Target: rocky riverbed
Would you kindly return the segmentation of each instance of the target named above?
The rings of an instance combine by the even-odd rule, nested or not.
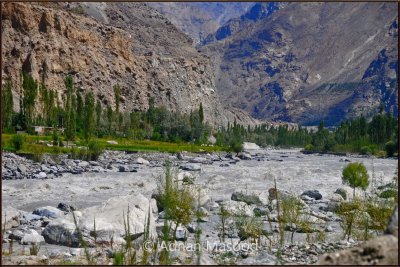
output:
[[[242,212],[248,217],[260,216],[266,236],[279,233],[274,188],[274,178],[280,194],[293,196],[303,203],[303,213],[312,224],[311,230],[303,231],[296,225],[285,225],[285,242],[280,259],[276,257],[278,249],[264,238],[255,250],[224,251],[216,249],[202,251],[201,264],[229,263],[244,264],[274,264],[278,262],[292,264],[314,264],[321,254],[355,246],[358,242],[353,240],[343,241],[340,220],[335,211],[339,202],[352,197],[352,189],[341,183],[341,171],[349,161],[364,162],[370,174],[374,171],[375,183],[385,185],[393,179],[398,160],[388,159],[375,159],[353,156],[305,155],[294,149],[256,149],[234,156],[226,153],[210,154],[199,154],[181,153],[177,155],[162,153],[139,153],[127,154],[123,152],[107,151],[96,161],[71,160],[64,156],[53,157],[45,156],[40,164],[11,153],[3,153],[2,210],[2,221],[6,228],[3,251],[12,243],[14,253],[4,259],[10,263],[31,263],[42,261],[55,264],[60,261],[84,262],[83,250],[79,247],[72,214],[76,217],[84,238],[88,244],[94,246],[93,231],[93,222],[96,217],[96,229],[104,249],[92,253],[98,253],[99,264],[113,262],[109,257],[111,252],[106,249],[110,244],[110,238],[115,244],[123,243],[123,216],[129,205],[132,234],[137,238],[144,232],[144,223],[150,207],[151,213],[151,234],[156,237],[163,225],[163,213],[158,211],[155,199],[151,199],[157,188],[157,177],[163,175],[165,160],[171,161],[179,180],[188,179],[193,182],[193,187],[200,188],[200,200],[205,216],[201,222],[178,227],[177,237],[187,243],[195,241],[194,228],[199,226],[202,230],[202,240],[221,247],[219,206],[223,205],[231,212]],[[193,253],[177,251],[172,254],[177,263],[183,264],[188,263]],[[39,256],[20,256],[22,250],[29,255],[29,249],[32,243],[40,244]],[[236,231],[225,238],[225,243],[237,244],[241,238]]]

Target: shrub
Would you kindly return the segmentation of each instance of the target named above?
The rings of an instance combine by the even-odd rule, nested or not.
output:
[[[103,153],[103,149],[101,145],[97,142],[92,140],[92,141],[89,142],[88,147],[88,160],[97,160],[102,153]]]
[[[397,196],[397,191],[393,189],[388,189],[380,193],[379,197],[382,198],[396,198]]]
[[[306,151],[310,151],[314,150],[314,146],[312,144],[308,144],[305,146],[305,149]]]
[[[371,154],[371,151],[369,147],[367,146],[363,146],[362,148],[361,146],[360,154],[364,155],[368,155]]]
[[[385,149],[387,157],[393,157],[393,156],[396,151],[396,146],[394,142],[392,141],[388,141],[385,145]]]
[[[368,187],[369,183],[369,176],[367,172],[366,167],[362,164],[364,163],[358,163],[354,162],[356,163],[350,163],[343,169],[342,174],[342,178],[343,182],[349,185],[353,188],[353,198],[355,195],[355,189],[356,187],[360,187],[364,190]]]
[[[14,148],[15,148],[16,151],[22,150],[21,149],[24,143],[25,139],[26,138],[22,135],[18,134],[14,135],[13,134],[12,141],[11,139]]]
[[[384,158],[386,156],[386,152],[382,150],[379,150],[376,154],[377,157],[380,158]]]

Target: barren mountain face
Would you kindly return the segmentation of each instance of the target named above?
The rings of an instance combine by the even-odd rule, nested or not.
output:
[[[58,93],[59,102],[63,104],[63,97],[65,90],[64,80],[67,74],[74,76],[75,88],[83,93],[90,90],[105,105],[115,106],[113,86],[117,84],[121,87],[122,102],[121,109],[127,111],[147,109],[150,96],[154,97],[157,105],[163,105],[170,109],[187,113],[203,104],[206,120],[214,124],[223,124],[237,116],[244,124],[256,122],[245,113],[224,108],[221,104],[215,89],[214,72],[208,57],[197,52],[190,38],[172,25],[166,18],[156,11],[142,3],[76,3],[70,4],[64,3],[48,6],[24,3],[4,3],[2,22],[2,78],[11,78],[14,86],[15,109],[18,110],[19,97],[21,92],[21,71],[27,71],[37,80]]]
[[[289,3],[266,15],[271,8],[269,3],[259,3],[250,10],[261,10],[257,16],[244,15],[239,19],[230,21],[220,29],[234,29],[222,39],[214,35],[202,50],[212,56],[217,70],[217,87],[222,99],[227,103],[250,112],[255,118],[284,120],[306,124],[314,124],[323,118],[329,124],[336,123],[344,118],[374,112],[382,102],[387,111],[392,110],[397,114],[398,74],[397,3]]]

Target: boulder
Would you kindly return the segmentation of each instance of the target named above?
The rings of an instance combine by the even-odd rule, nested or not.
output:
[[[45,228],[42,233],[42,235],[47,243],[52,244],[61,245],[71,247],[79,247],[80,245],[78,236],[78,232],[74,223],[72,215],[70,213],[64,217],[57,218],[49,223]]]
[[[199,164],[189,163],[187,164],[182,165],[178,168],[185,170],[190,171],[201,171],[201,166]]]
[[[306,190],[308,191],[304,191],[301,195],[305,195],[316,200],[318,200],[322,199],[322,196],[318,190]]]
[[[239,158],[243,160],[251,160],[252,158],[250,154],[245,152],[240,152],[238,155]]]
[[[386,234],[390,234],[394,235],[398,237],[398,204],[394,209],[392,214],[389,220],[387,228],[385,231]]]
[[[2,228],[8,229],[18,226],[20,223],[20,218],[21,212],[18,210],[10,206],[3,206],[2,209],[2,220],[1,218],[2,224]]]
[[[176,242],[177,241],[185,241],[187,240],[188,232],[185,227],[184,229],[180,224],[177,228],[175,235]]]
[[[36,174],[35,173],[35,178],[38,179],[45,179],[47,176],[45,172],[40,172]]]
[[[203,157],[196,157],[192,158],[188,161],[191,163],[203,163],[207,162],[207,159]]]
[[[244,202],[230,200],[223,202],[223,205],[225,209],[226,210],[232,214],[243,214],[249,217],[253,216],[253,212],[249,205]]]
[[[54,207],[49,206],[45,206],[45,207],[38,208],[33,211],[32,213],[36,215],[52,218],[57,218],[63,215],[64,214],[61,210]]]
[[[127,166],[121,165],[118,167],[118,171],[121,172],[129,172],[129,168],[128,170]]]
[[[58,209],[62,211],[67,212],[75,211],[76,209],[76,208],[68,204],[64,203],[59,203],[57,207]]]
[[[382,235],[384,236],[379,236],[365,242],[358,246],[348,249],[327,254],[322,255],[316,265],[394,265],[398,266],[398,238],[392,235]]]
[[[148,218],[150,221],[150,236],[155,237],[156,233],[154,223],[154,219],[151,211],[150,200],[140,194],[121,196],[111,198],[101,205],[92,207],[82,210],[82,216],[79,220],[79,224],[83,232],[89,233],[90,235],[94,235],[94,220],[96,223],[96,227],[97,239],[101,242],[109,243],[112,236],[114,241],[115,242],[122,242],[122,238],[125,237],[125,233],[124,220],[129,223],[130,234],[132,241],[144,233],[146,223]],[[129,207],[129,214],[128,211],[128,205]]]
[[[20,164],[19,166],[18,164],[17,170],[21,173],[25,174],[27,171],[27,167],[24,165]]]
[[[82,168],[85,168],[89,166],[90,165],[89,162],[85,161],[82,161],[78,163],[78,166]]]
[[[116,145],[118,144],[118,142],[113,140],[110,140],[106,142],[109,144]]]
[[[234,192],[233,194],[232,192],[231,200],[244,202],[249,205],[256,204],[262,204],[262,203],[260,199],[257,195],[251,194],[253,195],[247,195],[241,192]]]
[[[142,158],[139,158],[135,161],[137,164],[148,165],[151,163],[149,161]]]
[[[339,188],[333,193],[341,195],[345,201],[347,198],[347,193],[345,189],[343,188]]]
[[[40,244],[45,243],[45,241],[44,237],[35,231],[36,230],[30,229],[24,235],[21,240],[21,244],[28,244],[26,245],[33,244]]]
[[[8,238],[11,239],[19,241],[24,237],[24,233],[20,230],[16,229],[18,230],[15,230],[10,234]]]
[[[246,150],[257,150],[261,148],[257,145],[257,144],[249,142],[244,142],[243,145],[243,149]]]

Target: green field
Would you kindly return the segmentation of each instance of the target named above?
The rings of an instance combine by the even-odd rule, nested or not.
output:
[[[182,151],[195,152],[204,152],[227,151],[228,148],[217,146],[210,146],[185,143],[178,143],[144,140],[131,140],[124,138],[94,138],[93,140],[99,143],[101,147],[107,150],[130,151],[128,152],[143,151],[148,151],[167,152],[174,153]],[[32,154],[39,153],[48,153],[53,154],[68,153],[72,150],[66,147],[52,146],[48,146],[45,142],[52,144],[52,136],[24,135],[24,143],[21,150],[17,152]],[[15,150],[12,141],[12,134],[2,134],[2,150],[5,151],[15,152]],[[72,142],[74,144],[78,147],[86,147],[86,140],[78,139]],[[106,142],[111,140],[115,141],[119,144],[110,144]]]

